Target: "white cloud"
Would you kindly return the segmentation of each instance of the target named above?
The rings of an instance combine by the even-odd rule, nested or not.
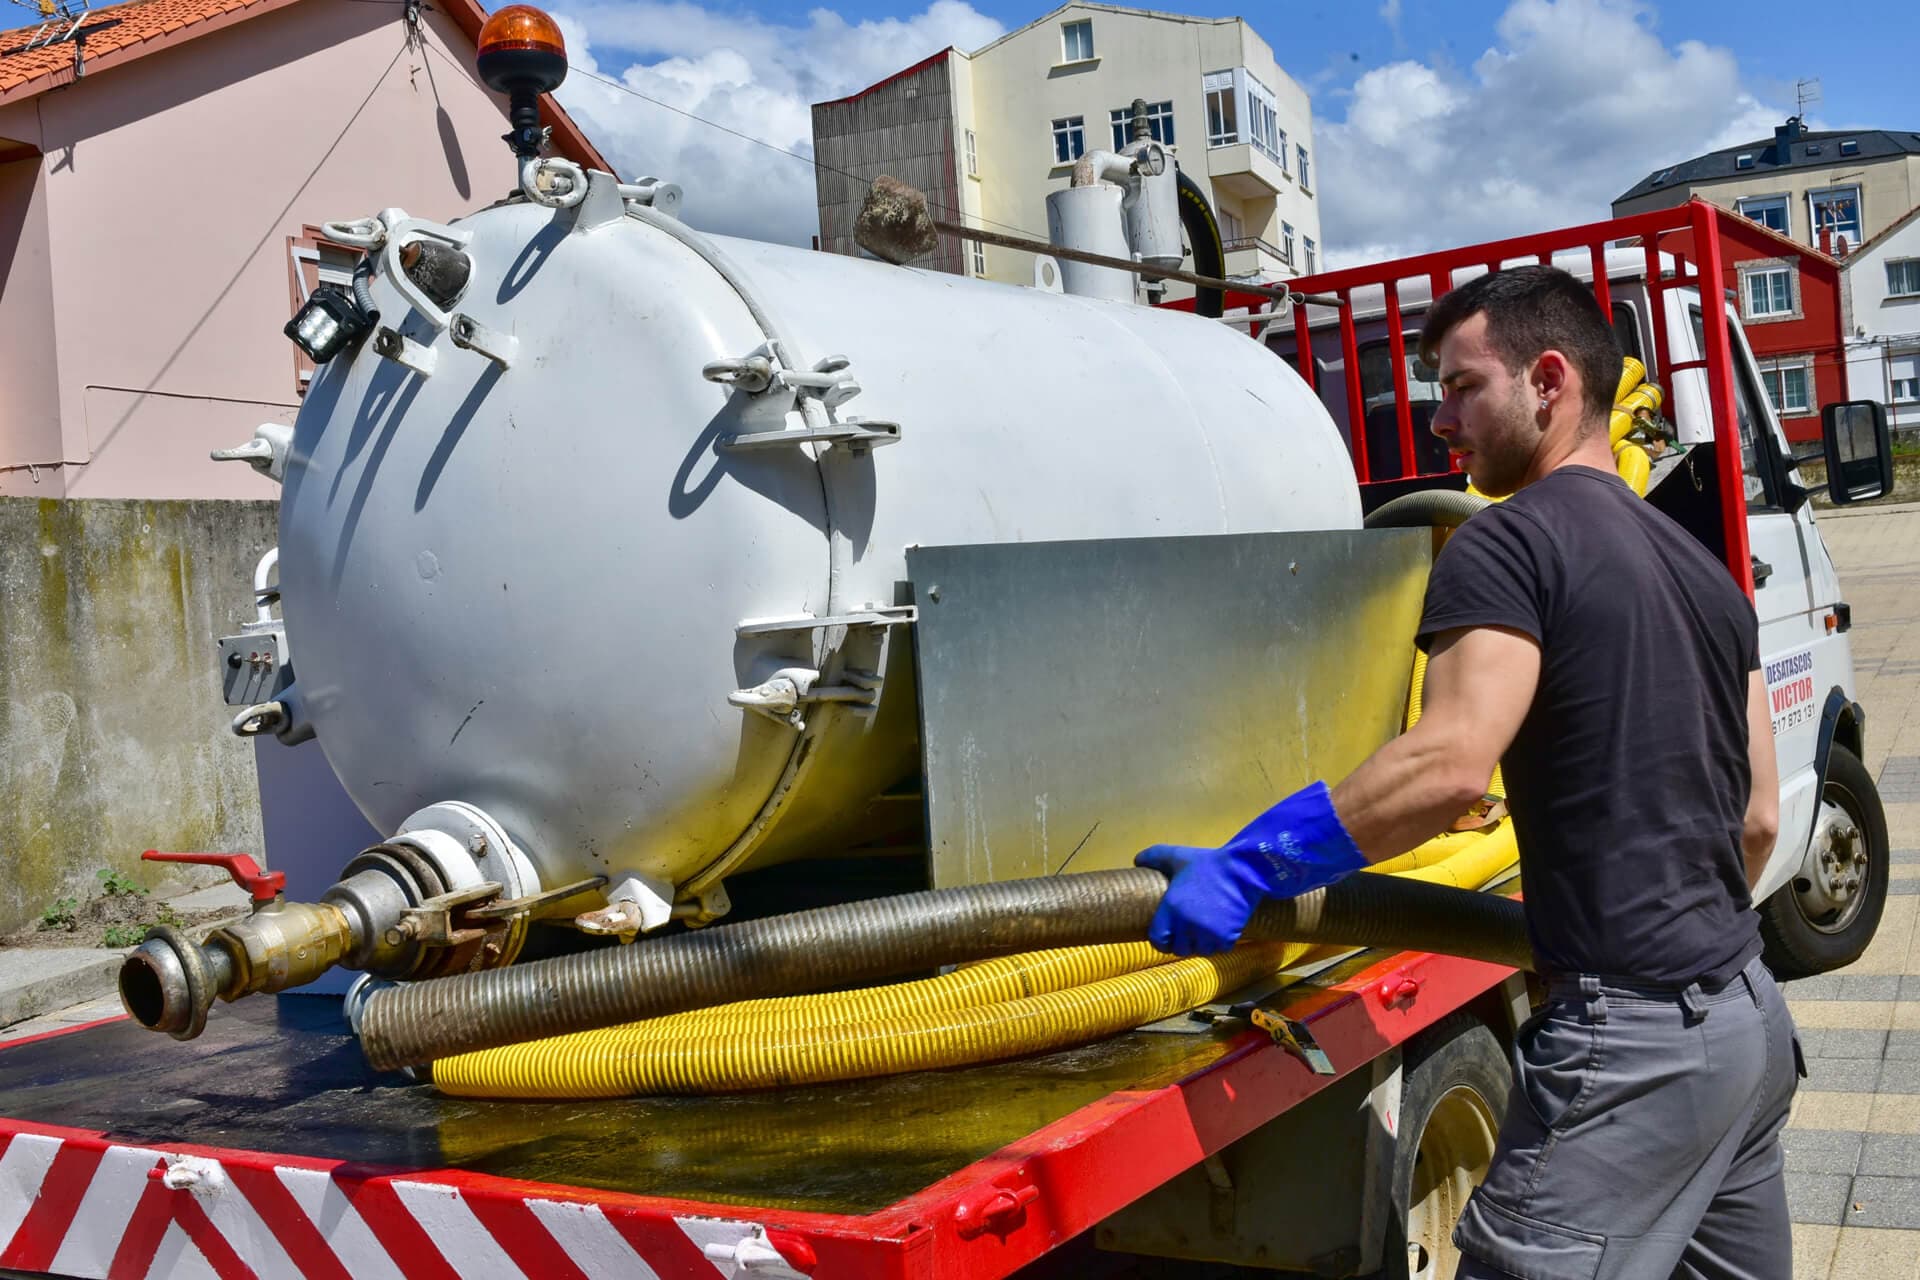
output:
[[[1691,40],[1668,46],[1656,33],[1649,8],[1626,0],[1514,0],[1496,25],[1497,40],[1462,73],[1441,62],[1398,61],[1368,71],[1351,87],[1344,120],[1318,126],[1323,238],[1335,263],[1360,262],[1607,218],[1612,200],[1656,168],[1742,141],[1767,137],[1786,112],[1764,104],[1745,87],[1731,52]]]
[[[575,73],[560,90],[561,100],[624,177],[655,176],[680,184],[686,192],[683,214],[690,224],[712,231],[805,245],[818,228],[814,173],[810,164],[715,128],[703,119],[810,159],[812,152],[810,104],[847,95],[952,45],[969,50],[995,39],[1003,28],[961,0],[935,0],[916,16],[850,23],[829,8],[814,9],[803,26],[781,26],[739,13],[643,0],[638,3],[579,4],[557,9],[574,71],[601,75],[688,114],[681,114]]]

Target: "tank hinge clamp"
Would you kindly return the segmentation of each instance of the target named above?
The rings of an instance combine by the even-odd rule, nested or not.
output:
[[[799,396],[817,399],[829,409],[836,408],[860,394],[862,387],[848,371],[850,360],[843,355],[831,355],[816,361],[810,370],[795,369],[789,366],[773,343],[764,343],[744,357],[712,361],[703,366],[702,375],[706,380],[730,387],[749,395],[758,395],[777,388]]]

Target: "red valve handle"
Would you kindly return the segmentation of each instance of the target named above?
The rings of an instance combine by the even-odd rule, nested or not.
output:
[[[234,882],[249,893],[255,904],[271,903],[284,890],[286,879],[284,871],[264,871],[248,853],[185,852],[163,852],[149,849],[142,854],[142,860],[149,861],[186,863],[216,866],[225,869]]]

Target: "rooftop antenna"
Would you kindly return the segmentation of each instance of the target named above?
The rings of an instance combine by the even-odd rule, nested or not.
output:
[[[85,74],[83,49],[86,35],[119,24],[120,19],[114,18],[83,25],[91,10],[91,0],[12,0],[16,4],[34,9],[42,20],[23,44],[0,51],[0,54],[15,54],[69,42],[73,47],[74,73],[76,78]]]
[[[1822,102],[1822,89],[1820,77],[1798,79],[1795,86],[1796,100],[1796,114],[1804,120],[1807,107]]]

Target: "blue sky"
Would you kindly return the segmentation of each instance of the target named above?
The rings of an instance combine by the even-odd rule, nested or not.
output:
[[[1656,167],[1764,135],[1793,108],[1796,78],[1819,77],[1822,99],[1807,112],[1814,127],[1920,129],[1915,5],[1859,0],[1825,23],[1783,0],[1394,0],[1240,5],[1171,0],[1151,7],[1198,14],[1244,16],[1274,48],[1278,61],[1313,95],[1324,245],[1335,263],[1604,218],[1610,200]],[[1054,7],[1001,0],[550,0],[568,31],[577,66],[620,81],[630,90],[802,156],[811,155],[809,103],[851,92],[949,44],[972,49]],[[719,231],[803,244],[816,223],[811,165],[749,143],[634,96],[576,77],[561,94],[622,170],[668,177],[688,188],[688,221]]]

